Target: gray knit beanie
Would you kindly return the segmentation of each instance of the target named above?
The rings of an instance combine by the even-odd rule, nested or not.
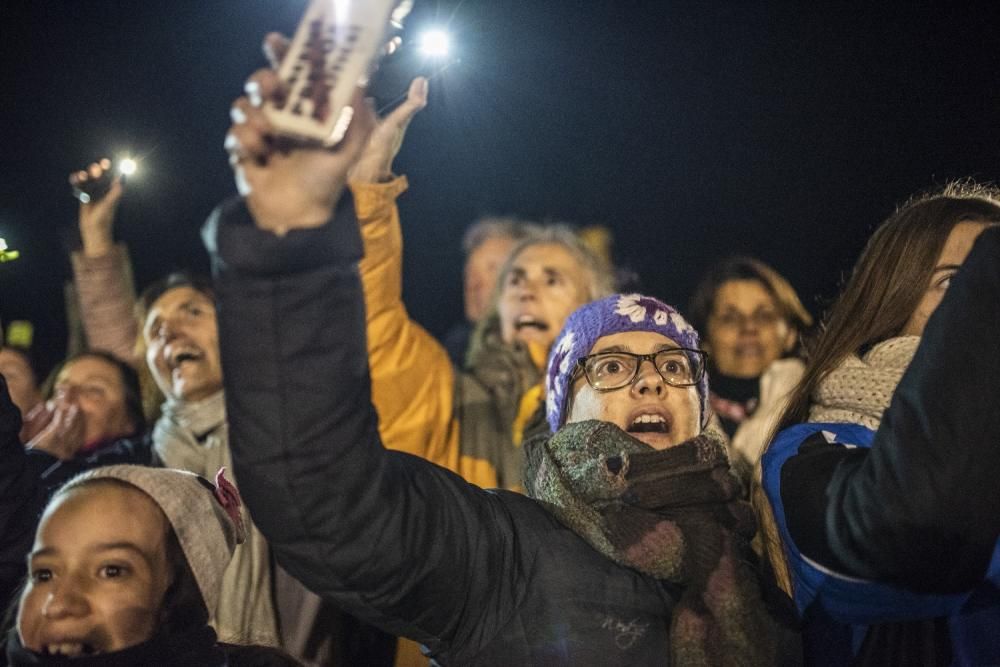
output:
[[[598,338],[617,333],[636,331],[650,331],[662,334],[684,348],[699,349],[699,337],[697,331],[671,306],[655,298],[636,294],[617,294],[584,305],[570,315],[551,349],[546,374],[546,416],[553,433],[564,424],[570,382],[579,359],[589,354]],[[696,387],[701,409],[701,425],[705,427],[707,420],[708,380],[706,372]]]
[[[216,609],[219,598],[223,574],[233,555],[236,546],[245,540],[247,526],[240,510],[241,503],[237,490],[224,478],[224,469],[217,474],[215,485],[198,475],[187,471],[131,465],[113,465],[99,468],[82,473],[65,484],[58,492],[63,493],[91,481],[101,479],[117,479],[136,487],[150,497],[165,514],[175,533],[209,611]]]

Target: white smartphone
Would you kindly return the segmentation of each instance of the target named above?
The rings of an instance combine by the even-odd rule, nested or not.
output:
[[[332,148],[341,141],[355,112],[349,104],[357,87],[365,84],[383,51],[393,27],[401,28],[401,21],[412,5],[412,0],[311,0],[278,70],[278,75],[287,87],[287,95],[281,99],[265,101],[264,110],[272,124],[280,134],[307,143],[316,143]]]

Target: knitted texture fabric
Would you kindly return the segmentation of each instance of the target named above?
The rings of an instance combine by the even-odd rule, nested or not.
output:
[[[564,421],[570,385],[579,359],[589,354],[598,338],[618,333],[638,331],[660,333],[684,348],[699,349],[699,337],[697,332],[673,307],[654,298],[635,294],[617,294],[583,305],[570,315],[551,349],[546,374],[546,414],[551,430],[556,432]],[[700,398],[702,427],[707,423],[708,378],[705,372],[696,388]]]
[[[200,476],[186,471],[131,465],[114,465],[99,468],[77,475],[62,488],[64,492],[91,481],[101,479],[116,479],[134,486],[150,497],[163,512],[177,537],[186,559],[193,573],[208,611],[214,609],[218,602],[222,577],[238,544],[242,543],[246,528],[240,512],[227,509],[217,498],[216,487]]]
[[[898,384],[915,353],[920,340],[918,336],[905,336],[888,339],[871,348],[862,358],[852,354],[824,378],[813,393],[809,419],[814,422],[833,422],[856,423],[876,431]]]
[[[264,537],[252,522],[252,516],[248,516],[250,524],[246,543],[234,554],[222,579],[218,605],[209,609],[213,624],[223,642],[277,645],[279,635],[272,594],[273,587],[270,550]],[[233,471],[232,456],[229,448],[224,395],[221,391],[201,401],[186,401],[168,400],[163,406],[163,413],[154,426],[153,441],[156,454],[166,467],[190,471],[209,479],[221,468]]]
[[[671,665],[775,665],[779,632],[762,599],[758,576],[749,553],[749,542],[756,528],[750,504],[740,500],[742,487],[730,470],[724,444],[706,433],[669,449],[656,451],[608,422],[586,421],[566,425],[553,435],[536,437],[525,443],[527,457],[525,483],[529,495],[540,501],[562,522],[600,552],[617,563],[684,587],[669,624]]]

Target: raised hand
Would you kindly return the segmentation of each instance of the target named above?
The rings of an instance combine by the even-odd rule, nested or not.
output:
[[[392,164],[402,145],[406,130],[413,117],[427,105],[428,81],[425,77],[417,77],[411,82],[405,101],[390,113],[379,120],[364,152],[350,173],[350,180],[362,182],[380,182],[392,176]]]
[[[375,183],[386,180],[392,176],[392,163],[401,148],[407,127],[415,115],[427,105],[428,81],[425,77],[416,77],[409,86],[406,98],[402,104],[385,116],[379,119],[366,148],[350,172],[349,177],[351,181]],[[271,33],[265,39],[263,50],[273,69],[277,70],[288,48],[288,39],[281,34]],[[396,48],[396,42],[391,42],[389,47]]]
[[[286,93],[274,69],[261,69],[250,77],[245,87],[246,94],[235,101],[231,109],[232,124],[225,142],[236,176],[237,186],[258,226],[281,235],[292,229],[318,227],[327,222],[347,182],[348,174],[366,147],[376,124],[374,112],[364,99],[362,90],[358,89],[352,101],[354,117],[342,141],[334,149],[296,144],[276,134],[261,107],[266,100],[275,99]],[[265,43],[265,50],[274,53],[275,36],[270,35]]]
[[[110,179],[110,185],[105,193],[85,203],[81,202],[79,210],[79,225],[84,255],[88,257],[98,257],[107,254],[113,246],[113,229],[116,211],[124,190],[120,175],[111,176],[112,162],[106,158],[91,164],[85,169],[73,173],[68,177],[71,185],[82,190],[87,189],[103,179]]]

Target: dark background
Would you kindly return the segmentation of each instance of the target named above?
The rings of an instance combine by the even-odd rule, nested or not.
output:
[[[810,309],[819,312],[853,262],[872,228],[909,194],[963,175],[991,181],[1000,177],[1000,64],[995,13],[990,4],[873,3],[855,7],[736,2],[496,0],[419,0],[408,22],[410,39],[429,22],[450,22],[460,62],[433,80],[430,106],[414,121],[396,169],[410,177],[411,189],[400,201],[406,239],[405,298],[414,317],[439,334],[461,316],[461,232],[479,214],[501,213],[608,226],[615,232],[615,259],[639,273],[644,290],[683,305],[707,262],[733,252],[757,255],[790,277]],[[214,204],[235,191],[222,147],[230,103],[251,71],[263,65],[259,41],[268,30],[292,32],[306,0],[179,0],[148,2],[6,0],[1,7],[3,80],[0,233],[23,258],[0,266],[0,317],[33,319],[38,343],[50,364],[66,350],[62,293],[76,218],[66,174],[101,156],[127,150],[141,156],[143,173],[131,185],[119,213],[118,233],[131,248],[140,287],[176,267],[208,270],[198,228]]]

